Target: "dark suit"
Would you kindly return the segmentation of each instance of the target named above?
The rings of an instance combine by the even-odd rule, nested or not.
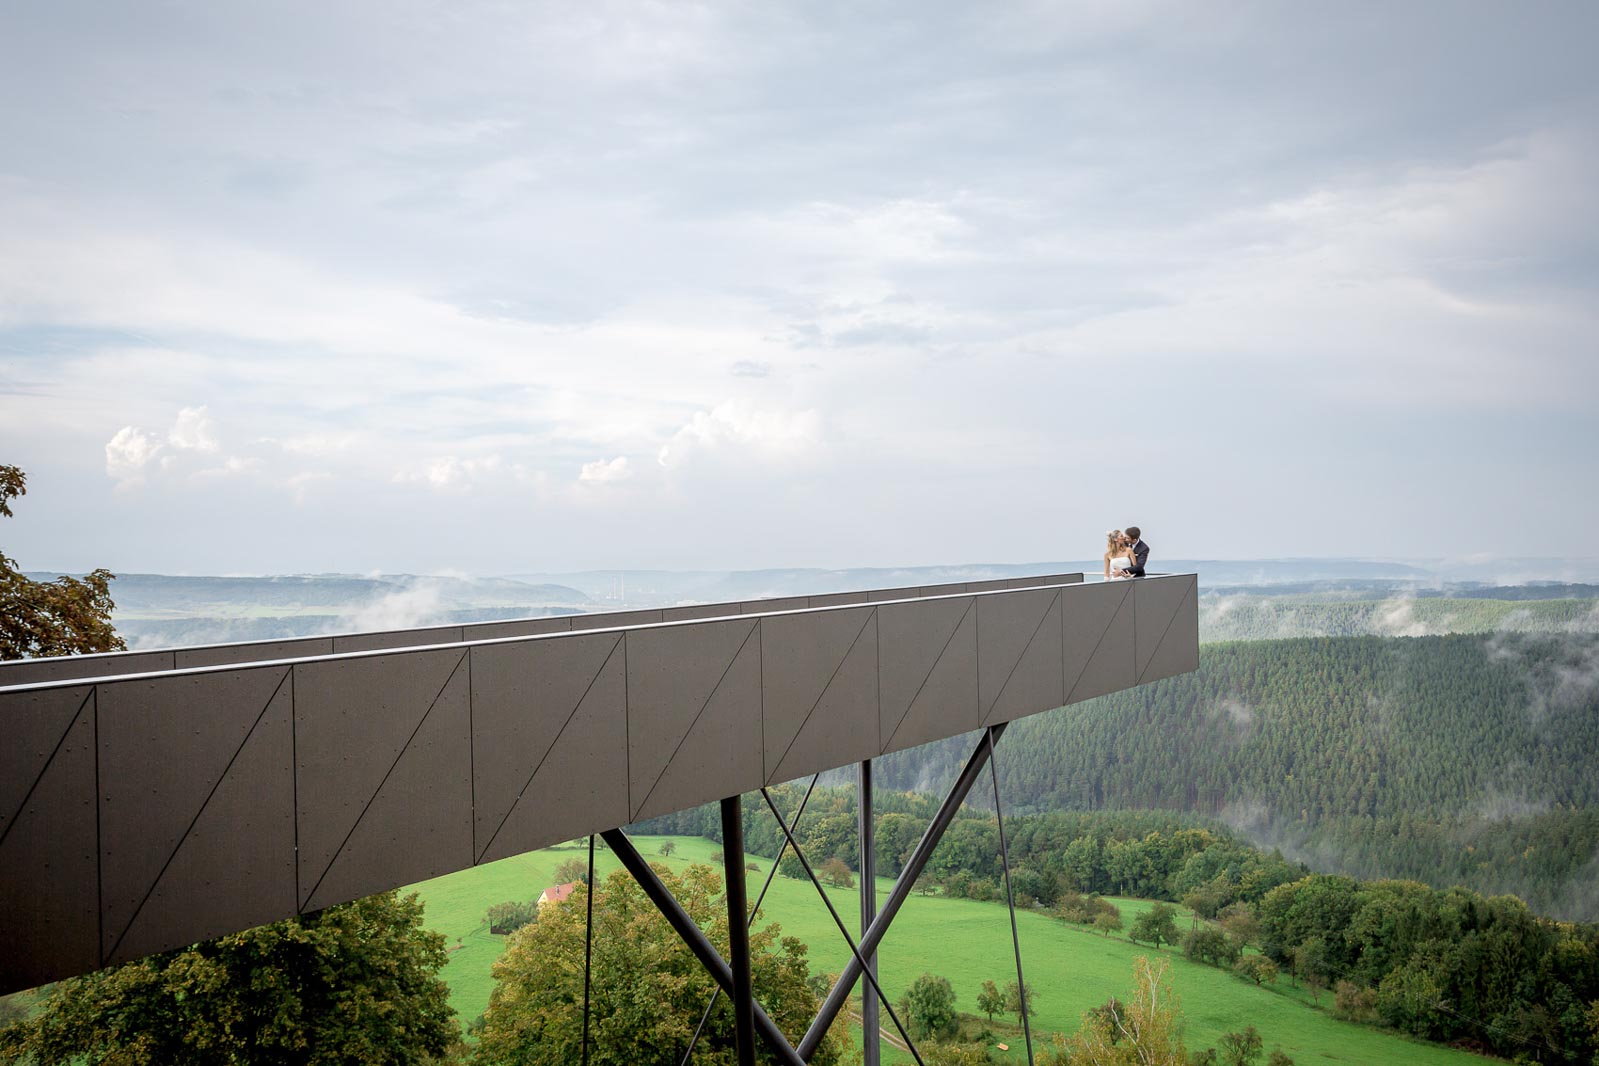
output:
[[[1149,546],[1141,538],[1132,546],[1133,564],[1127,571],[1128,575],[1140,577],[1145,575],[1145,567],[1150,550]]]

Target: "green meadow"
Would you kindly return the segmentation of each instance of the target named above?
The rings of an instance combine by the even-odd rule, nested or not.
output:
[[[1051,1033],[1075,1031],[1083,1012],[1112,996],[1129,997],[1136,956],[1166,957],[1184,1019],[1184,1037],[1190,1051],[1214,1045],[1221,1034],[1255,1024],[1269,1050],[1279,1046],[1299,1064],[1345,1063],[1363,1066],[1462,1066],[1485,1061],[1481,1056],[1408,1039],[1381,1030],[1339,1021],[1284,979],[1275,987],[1256,987],[1216,968],[1187,961],[1176,949],[1155,949],[1062,923],[1040,912],[1019,912],[1018,928],[1027,983],[1035,992],[1034,1043],[1040,1049]],[[1008,912],[1003,905],[912,894],[879,951],[880,982],[894,1000],[922,972],[933,972],[951,980],[960,1010],[974,1015],[981,981],[992,980],[1002,987],[1015,977]],[[426,924],[447,936],[451,954],[443,974],[463,1026],[486,1008],[492,987],[491,967],[505,939],[487,933],[486,908],[504,900],[533,898],[554,882],[554,869],[569,858],[587,858],[584,847],[558,847],[497,862],[411,886],[426,903]],[[810,882],[776,877],[762,906],[763,922],[776,922],[810,946],[812,971],[839,972],[850,955]],[[666,860],[657,853],[662,837],[638,837],[633,841],[646,858],[680,869],[694,862],[709,863],[718,845],[700,838],[671,837],[678,849]],[[995,1018],[994,1033],[1012,1047],[1005,1061],[1026,1062],[1016,1018]],[[828,889],[830,900],[853,930],[859,907],[857,889]],[[1117,899],[1127,926],[1151,902]],[[749,877],[752,901],[763,883],[771,860],[750,856],[762,871]],[[602,849],[595,852],[600,877],[620,866],[612,854]],[[897,1063],[914,1061],[885,1042],[882,1061]],[[886,897],[891,881],[879,878],[879,899]],[[1179,926],[1185,928],[1192,915],[1180,911]],[[1330,994],[1322,994],[1321,1007],[1330,1005]],[[881,1024],[893,1029],[885,1011]]]

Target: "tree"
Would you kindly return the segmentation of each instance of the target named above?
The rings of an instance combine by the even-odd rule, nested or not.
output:
[[[676,849],[676,842],[669,839],[661,843],[658,850],[660,855],[664,857],[670,857]]]
[[[593,902],[590,1032],[591,1066],[619,1066],[680,1060],[715,984],[627,872],[619,869],[598,882]],[[483,1020],[475,1061],[491,1066],[540,1066],[578,1062],[582,1052],[586,885],[575,890],[568,907],[552,908],[508,939],[504,955],[493,965],[494,987]],[[804,944],[768,924],[749,931],[753,985],[756,998],[784,1032],[803,1032],[818,1006]],[[667,888],[724,956],[729,954],[727,914],[720,875],[709,866],[695,864],[677,873],[663,864],[652,867]],[[733,1017],[724,995],[701,1037],[695,1060],[722,1065],[733,1062]],[[812,1061],[837,1064],[842,1043],[830,1034]]]
[[[1241,1032],[1227,1032],[1219,1039],[1218,1044],[1224,1062],[1229,1066],[1250,1066],[1258,1061],[1263,1049],[1263,1041],[1255,1026],[1251,1025]]]
[[[912,1039],[948,1040],[957,1034],[958,1016],[955,1007],[956,996],[950,983],[946,978],[925,972],[914,981],[896,1006]]]
[[[1136,942],[1151,942],[1158,948],[1163,942],[1174,944],[1179,940],[1175,922],[1175,909],[1167,904],[1157,902],[1136,919],[1129,933],[1129,937]]]
[[[1036,1015],[1035,990],[1030,987],[1025,987],[1025,1001],[1023,997],[1024,986],[1019,985],[1015,980],[1007,983],[1005,994],[1005,1009],[1008,1013],[1017,1015],[1018,1025],[1022,1025],[1022,1014],[1025,1003],[1026,1014],[1030,1017]]]
[[[486,918],[490,926],[490,934],[507,935],[536,919],[536,907],[530,902],[506,901],[492,906],[487,910]]]
[[[1325,941],[1320,937],[1311,937],[1296,947],[1293,953],[1293,972],[1311,990],[1314,1000],[1318,1002],[1320,993],[1326,986],[1328,975],[1328,954]]]
[[[1294,1066],[1294,1060],[1279,1048],[1274,1048],[1267,1060],[1267,1066]]]
[[[1263,982],[1275,983],[1279,974],[1279,969],[1271,960],[1261,955],[1245,955],[1237,960],[1233,966],[1234,973],[1252,981],[1259,987]]]
[[[1220,920],[1222,927],[1240,950],[1258,941],[1260,932],[1260,924],[1249,904],[1240,902],[1224,908],[1220,913]]]
[[[115,632],[110,620],[115,606],[108,588],[115,575],[104,569],[97,569],[80,579],[63,576],[51,582],[37,582],[26,577],[17,569],[16,562],[0,551],[0,660],[125,650],[126,644]],[[26,474],[16,466],[0,465],[0,517],[13,517],[10,501],[26,494]]]
[[[1130,1004],[1113,999],[1105,1007],[1085,1012],[1080,1029],[1068,1039],[1057,1035],[1054,1061],[1065,1066],[1187,1066],[1188,1057],[1180,1033],[1180,1005],[1169,980],[1167,959],[1155,965],[1142,955],[1135,960],[1134,994]]]
[[[1335,985],[1334,1016],[1357,1022],[1371,1022],[1377,1018],[1377,994],[1375,989],[1360,986],[1348,980],[1338,980]]]
[[[1094,920],[1094,926],[1098,929],[1107,937],[1114,932],[1120,932],[1124,926],[1119,910],[1112,905],[1109,910],[1102,911]]]
[[[459,1038],[445,985],[437,976],[446,959],[444,935],[422,928],[422,906],[414,893],[403,898],[391,891],[65,981],[56,986],[40,1015],[7,1032],[13,1046],[0,1048],[0,1060],[10,1052],[44,1065],[63,1063],[114,1063],[118,1066],[198,1066],[208,1064],[384,1062],[421,1065],[455,1050]]]
[[[984,980],[977,999],[977,1008],[987,1015],[991,1024],[995,1014],[1002,1012],[1006,1009],[1006,1001],[993,980]]]
[[[557,884],[563,884],[586,881],[588,874],[588,867],[586,859],[572,858],[564,861],[557,866],[554,874]]]
[[[852,888],[855,884],[852,872],[842,860],[836,857],[828,859],[823,863],[818,872],[821,878],[835,887]]]

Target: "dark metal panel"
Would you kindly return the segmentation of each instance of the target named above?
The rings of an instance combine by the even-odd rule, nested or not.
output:
[[[343,653],[416,647],[438,644],[457,643],[462,640],[462,627],[458,626],[438,627],[343,635],[334,636],[334,653]]]
[[[864,592],[841,592],[809,596],[809,606],[813,608],[841,606],[859,604],[868,602],[868,594]]]
[[[1064,705],[1065,699],[1061,617],[1063,595],[1060,589],[1045,589],[978,599],[979,677],[985,724],[1007,721]]]
[[[958,594],[967,593],[969,589],[967,583],[949,583],[937,585],[921,587],[918,591],[922,597]]]
[[[174,659],[171,650],[139,653],[111,653],[99,655],[54,657],[14,661],[0,665],[0,685],[7,686],[75,680],[173,669]]]
[[[472,840],[471,748],[468,672],[463,662],[452,674],[342,843],[329,868],[309,888],[302,879],[300,891],[308,894],[305,909],[317,909],[469,867],[473,863]]]
[[[5,833],[22,805],[93,693],[92,685],[24,692],[0,692],[0,733],[5,739],[0,745],[0,834]]]
[[[281,685],[173,854],[106,962],[116,963],[277,920],[296,912],[295,890],[292,695],[288,684]],[[213,703],[206,711],[226,715],[227,710]],[[287,670],[261,670],[256,673],[275,676]],[[105,928],[113,928],[112,916],[107,914]]]
[[[985,715],[996,701],[1059,595],[1055,590],[1024,590],[1006,595],[981,596],[976,598],[977,628],[979,651],[979,696]]]
[[[877,608],[877,619],[880,661],[880,737],[884,745],[889,743],[918,694],[927,683],[943,651],[972,605],[972,598],[954,598],[884,605]]]
[[[663,609],[661,613],[663,622],[706,619],[740,614],[736,605],[718,604],[694,604]]]
[[[620,649],[606,663],[505,820],[478,860],[482,862],[522,853],[592,832],[597,826],[624,825],[629,819],[626,735],[626,676]]]
[[[1189,591],[1189,581],[1185,576],[1140,578],[1134,581],[1135,664],[1137,675],[1141,677]]]
[[[920,595],[920,587],[916,586],[871,591],[867,593],[868,602],[880,602],[896,600],[914,599]]]
[[[288,674],[288,667],[266,667],[225,672],[156,676],[98,685],[98,741],[100,824],[102,954],[109,958],[222,777]]]
[[[463,627],[463,640],[483,640],[570,632],[572,616],[557,616],[547,618],[525,619],[476,624]]]
[[[965,606],[966,610],[926,679],[895,728],[883,737],[883,752],[895,751],[962,733],[980,727],[982,718],[977,691],[976,615],[973,598],[958,598],[951,600],[932,600],[909,606],[925,609],[948,602]]]
[[[760,657],[755,618],[630,632],[625,636],[628,678],[631,801],[634,821],[705,802],[707,782],[716,781],[715,788],[723,796],[756,789],[762,782],[760,699]]]
[[[626,726],[620,634],[602,633],[475,647],[470,650],[474,791],[474,857],[483,862],[486,850],[498,857],[542,846],[527,840],[546,837],[552,822],[588,822],[587,813],[613,809],[617,817],[606,826],[626,824]],[[557,842],[593,828],[587,823],[582,829],[544,839],[543,843]],[[610,684],[597,683],[609,661]],[[519,845],[490,847],[496,837]]]
[[[1068,594],[1064,602],[1064,641],[1067,660],[1067,702],[1072,703],[1132,686],[1135,680],[1134,657],[1134,639],[1132,578],[1085,586]]]
[[[741,614],[763,614],[804,609],[810,606],[809,596],[793,596],[769,598],[742,602],[739,606]]]
[[[835,767],[879,747],[877,692],[877,638],[873,607],[763,618],[760,635],[762,662],[765,754],[764,779],[768,784]]]
[[[0,830],[0,991],[14,991],[94,969],[100,964],[98,937],[98,885],[94,761],[94,703],[77,690],[80,709],[53,749],[47,764],[36,778],[20,810]],[[7,720],[26,714],[16,708],[17,700],[7,699],[4,704]],[[53,719],[47,707],[40,714]]]
[[[1187,588],[1169,626],[1160,639],[1138,679],[1140,684],[1199,669],[1198,647],[1197,577],[1161,579],[1165,581],[1183,581]]]
[[[575,631],[641,625],[662,622],[661,610],[640,610],[635,611],[571,616],[571,630]]]
[[[462,649],[437,650],[299,664],[293,668],[296,744],[299,890],[302,905],[330,864],[449,680],[466,658]],[[470,822],[463,829],[463,849],[470,853]]]
[[[177,649],[174,653],[176,669],[186,669],[328,655],[334,653],[333,637],[316,637],[290,640]]]
[[[1006,579],[989,579],[980,581],[968,583],[967,591],[973,593],[1001,591],[1007,587]]]

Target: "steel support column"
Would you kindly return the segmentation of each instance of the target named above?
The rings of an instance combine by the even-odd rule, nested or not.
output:
[[[863,934],[859,946],[860,957],[874,956],[894,918],[973,785],[988,759],[990,738],[997,741],[1006,727],[1001,723],[985,733],[947,794],[930,824],[908,859],[881,910]],[[862,968],[856,958],[850,958],[797,1049],[801,1058],[807,1061],[813,1055],[861,976]]]
[[[868,931],[876,910],[874,815],[873,807],[871,759],[859,763],[858,788],[858,821],[861,929],[863,935]],[[862,985],[863,1066],[880,1066],[880,1053],[878,998],[867,985]],[[866,956],[866,965],[873,978],[877,973],[876,952]]]
[[[754,1066],[755,1056],[753,1018],[753,999],[748,927],[741,803],[739,795],[721,800],[726,903],[728,911],[732,982],[731,1001],[734,1013],[735,1049],[739,1066]]]
[[[602,837],[642,889],[715,981],[731,996],[733,991],[732,970],[710,941],[682,908],[620,829],[602,832]],[[752,1003],[754,1028],[777,1060],[787,1066],[803,1066],[804,1061],[758,1003]]]

